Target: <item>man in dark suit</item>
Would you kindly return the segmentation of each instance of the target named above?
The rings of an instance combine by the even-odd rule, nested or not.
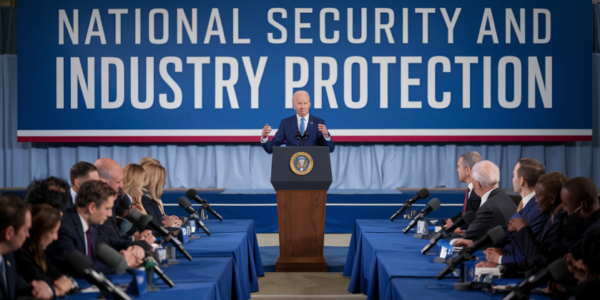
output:
[[[282,120],[276,133],[272,141],[267,138],[271,131],[271,127],[267,124],[263,129],[261,137],[261,143],[266,152],[270,154],[273,152],[273,146],[278,147],[284,144],[287,146],[300,146],[300,142],[295,138],[298,132],[302,137],[306,132],[310,133],[308,139],[304,142],[304,146],[329,146],[330,152],[334,151],[335,147],[330,135],[325,124],[325,121],[309,114],[309,108],[311,107],[310,96],[306,91],[297,91],[292,98],[293,106],[296,111],[296,115],[287,118]]]
[[[481,197],[476,194],[473,190],[473,186],[471,176],[473,166],[482,159],[480,154],[476,150],[462,154],[459,158],[457,164],[457,171],[460,181],[468,184],[467,190],[466,190],[464,203],[462,212],[453,218],[446,221],[445,228],[449,228],[463,216],[466,212],[470,211],[477,212],[481,202]],[[462,236],[467,227],[465,224],[461,228],[457,228],[454,233]]]
[[[474,165],[472,172],[472,179],[474,190],[481,198],[481,205],[477,211],[475,220],[469,225],[464,235],[464,239],[472,241],[478,239],[487,233],[487,231],[497,226],[507,226],[510,219],[516,211],[516,206],[510,197],[502,190],[498,188],[498,183],[500,179],[500,174],[499,169],[493,162],[484,160]],[[464,243],[463,239],[458,239],[451,242],[454,246],[464,245],[471,242]]]
[[[54,297],[54,293],[51,287],[45,281],[33,281],[29,284],[20,276],[17,273],[17,267],[13,252],[21,248],[26,239],[29,237],[29,229],[31,226],[31,215],[27,202],[20,200],[11,200],[0,197],[0,231],[0,300],[10,300],[15,299],[20,296],[26,296],[31,295],[39,299],[50,299]]]
[[[100,231],[105,235],[118,239],[123,239],[131,241],[147,250],[152,250],[151,244],[156,241],[150,230],[145,230],[141,233],[135,232],[132,236],[122,233],[121,226],[122,222],[130,222],[125,219],[119,220],[117,217],[128,214],[131,206],[131,201],[128,196],[122,192],[124,177],[122,168],[117,162],[109,158],[100,158],[93,164],[98,171],[101,180],[105,181],[114,190],[117,195],[112,211],[112,215],[99,227]]]
[[[79,190],[80,186],[85,182],[91,180],[100,180],[99,174],[97,168],[93,164],[83,161],[81,161],[73,165],[70,171],[70,177],[71,187],[67,195],[68,199],[63,209],[63,212],[70,208],[74,207],[75,199]]]
[[[520,194],[522,199],[517,209],[517,213],[511,219],[521,218],[528,223],[535,236],[541,232],[549,217],[549,214],[543,214],[537,204],[536,197],[535,187],[540,176],[545,175],[545,166],[540,162],[534,159],[528,158],[522,158],[517,163],[513,171],[513,182],[514,191]],[[511,239],[513,232],[507,229],[502,240],[496,245],[485,250],[487,263],[482,262],[479,266],[494,267],[500,264],[511,264],[520,262],[526,258],[524,254]]]
[[[579,242],[569,249],[570,254],[577,259],[581,258],[582,250],[582,246],[591,235],[594,230],[600,227],[600,203],[598,197],[598,191],[596,185],[591,179],[583,177],[578,177],[570,180],[563,184],[561,192],[561,197],[564,203],[564,210],[570,215],[575,215],[583,220],[585,229]]]
[[[78,251],[88,256],[93,262],[93,268],[106,274],[113,272],[108,267],[97,260],[95,253],[96,245],[103,242],[120,252],[126,259],[130,267],[137,267],[144,257],[144,250],[140,247],[121,239],[116,239],[103,234],[98,230],[98,226],[103,224],[112,214],[112,209],[116,194],[107,183],[93,180],[83,183],[76,198],[75,207],[69,209],[64,213],[58,235],[58,239],[49,246],[46,251],[47,256],[64,274],[74,274],[73,270],[65,266],[65,256],[74,251]]]

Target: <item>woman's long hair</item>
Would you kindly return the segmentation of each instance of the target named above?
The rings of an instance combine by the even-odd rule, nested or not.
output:
[[[158,164],[148,163],[143,166],[144,172],[144,181],[143,185],[153,200],[153,201],[157,202],[161,210],[161,212],[164,216],[164,208],[161,199],[166,181],[166,169],[162,166]]]
[[[156,159],[149,157],[145,157],[140,160],[139,165],[143,167],[148,164],[156,164],[161,165],[160,161]]]
[[[31,210],[32,220],[32,225],[30,229],[30,236],[25,245],[32,253],[37,264],[41,267],[44,272],[47,272],[47,265],[46,267],[44,252],[40,245],[42,237],[57,226],[61,220],[61,212],[57,209],[47,204],[35,204]]]
[[[124,183],[122,191],[127,194],[132,198],[132,208],[136,209],[143,213],[143,214],[147,214],[143,206],[141,201],[143,193],[145,172],[141,166],[137,164],[128,164],[123,167]]]

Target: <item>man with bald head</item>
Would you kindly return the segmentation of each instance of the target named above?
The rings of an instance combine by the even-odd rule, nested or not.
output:
[[[268,124],[263,128],[261,138],[261,143],[266,152],[270,154],[273,152],[273,146],[277,147],[284,144],[287,146],[300,146],[300,142],[295,138],[298,132],[302,137],[306,133],[310,134],[304,143],[304,146],[329,146],[330,152],[334,151],[335,147],[330,135],[325,124],[325,121],[312,115],[309,115],[309,108],[311,107],[310,96],[306,91],[297,91],[293,97],[293,106],[296,111],[295,115],[282,120],[272,141],[267,138],[271,132],[271,128]]]
[[[100,226],[100,232],[114,238],[120,238],[132,241],[148,250],[152,248],[148,245],[153,243],[155,240],[150,230],[146,230],[140,234],[136,232],[131,236],[125,233],[121,233],[121,227],[126,227],[120,223],[125,223],[130,224],[124,219],[118,221],[117,216],[121,217],[127,214],[131,205],[131,200],[127,194],[122,193],[123,181],[123,170],[119,163],[109,158],[100,158],[93,164],[97,169],[100,179],[104,181],[118,194],[112,209],[112,216]],[[146,241],[147,243],[140,243],[140,241]]]
[[[500,174],[499,169],[495,164],[488,160],[484,160],[475,164],[472,169],[471,176],[474,190],[481,198],[481,202],[480,207],[477,211],[475,220],[469,225],[464,235],[464,239],[471,240],[477,240],[488,232],[487,231],[499,225],[506,227],[511,217],[515,214],[517,207],[511,198],[501,189],[499,189]],[[452,243],[457,246],[456,242]]]

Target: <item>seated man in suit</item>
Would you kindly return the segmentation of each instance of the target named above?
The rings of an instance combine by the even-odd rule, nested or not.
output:
[[[155,239],[150,230],[144,230],[141,234],[137,232],[130,236],[121,232],[121,222],[130,222],[124,219],[120,220],[117,219],[118,213],[125,214],[129,212],[131,205],[131,200],[128,195],[122,192],[123,182],[124,177],[122,168],[117,162],[109,158],[99,158],[94,164],[98,171],[100,178],[107,183],[115,192],[117,196],[112,210],[112,214],[105,223],[99,226],[101,232],[106,235],[116,238],[121,238],[129,241],[133,241],[146,250],[151,250],[152,248],[150,244],[154,243]]]
[[[564,208],[570,216],[574,214],[581,219],[583,219],[585,229],[579,242],[570,248],[568,254],[578,259],[582,256],[582,245],[586,243],[586,239],[590,238],[591,234],[595,229],[600,227],[600,203],[598,197],[598,191],[596,185],[591,179],[583,177],[577,177],[566,182],[562,187],[561,194],[564,204]]]
[[[502,190],[498,188],[498,183],[500,179],[500,174],[499,169],[495,164],[490,161],[485,160],[475,164],[472,170],[472,179],[474,190],[481,198],[481,204],[476,214],[475,220],[468,226],[463,239],[455,239],[450,242],[456,246],[467,244],[463,240],[469,240],[468,243],[478,239],[487,233],[491,229],[497,226],[507,226],[510,219],[516,211],[517,207],[511,198]]]
[[[0,197],[0,237],[0,300],[9,300],[16,299],[20,296],[26,296],[31,295],[39,299],[50,299],[54,297],[54,292],[50,286],[45,282],[35,280],[28,284],[22,277],[17,274],[17,266],[13,252],[21,248],[23,244],[29,236],[29,229],[31,226],[31,215],[28,205],[25,201],[16,199],[8,199]]]
[[[272,141],[269,141],[268,136],[271,131],[271,127],[267,124],[263,129],[261,139],[261,143],[266,152],[270,154],[273,152],[273,146],[277,147],[286,144],[286,146],[300,146],[300,142],[295,138],[298,132],[302,137],[306,132],[309,133],[309,137],[304,143],[305,146],[329,146],[330,152],[334,151],[335,147],[330,135],[325,124],[325,121],[309,114],[309,108],[311,107],[310,96],[306,91],[297,91],[293,97],[293,106],[296,111],[296,115],[287,118],[282,120],[276,133]]]
[[[142,248],[127,241],[102,234],[97,228],[112,216],[112,209],[116,195],[114,191],[107,183],[100,181],[87,181],[81,185],[79,192],[76,198],[75,207],[68,209],[64,212],[58,235],[58,239],[48,246],[46,253],[47,257],[65,274],[76,274],[65,263],[65,256],[75,250],[87,255],[93,262],[93,268],[106,274],[113,273],[110,269],[98,260],[95,255],[96,245],[102,242],[107,244],[121,253],[127,261],[130,267],[136,267],[142,262],[145,253]]]
[[[91,180],[98,180],[100,179],[97,168],[93,164],[83,161],[81,161],[73,165],[70,171],[70,177],[71,187],[68,194],[67,193],[68,199],[64,207],[63,212],[69,208],[74,207],[76,197],[80,187],[84,182]]]
[[[537,204],[535,188],[539,177],[545,174],[545,166],[540,162],[534,159],[528,158],[522,158],[517,163],[513,171],[513,182],[514,191],[520,194],[522,199],[517,209],[517,212],[512,219],[521,218],[528,223],[535,236],[539,235],[550,216],[547,214],[543,214]],[[526,258],[522,251],[510,240],[513,232],[507,230],[502,240],[496,245],[485,250],[486,257],[488,264],[481,262],[479,266],[494,267],[500,264],[508,264],[517,263]]]
[[[482,159],[481,155],[476,151],[473,151],[462,154],[459,158],[457,165],[458,166],[457,171],[460,181],[468,184],[468,186],[465,195],[465,199],[462,212],[453,218],[446,221],[444,227],[449,228],[467,212],[472,211],[476,213],[481,203],[481,197],[476,194],[473,190],[473,186],[471,176],[473,166]],[[465,224],[461,228],[457,228],[454,233],[462,236],[467,227]]]

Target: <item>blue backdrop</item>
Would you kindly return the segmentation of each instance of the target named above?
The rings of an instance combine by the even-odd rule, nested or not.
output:
[[[438,0],[386,1],[366,2],[357,0],[339,1],[307,0],[300,9],[295,1],[241,1],[201,2],[189,0],[169,1],[56,1],[32,0],[21,4],[19,12],[19,108],[18,135],[21,141],[128,142],[254,141],[266,122],[276,128],[282,118],[292,115],[291,96],[298,89],[308,90],[313,101],[312,113],[326,120],[335,141],[444,141],[590,141],[592,136],[591,61],[589,54],[592,31],[589,2],[580,0],[570,2],[539,0],[525,2],[513,0],[475,2],[467,0],[446,1]]]
[[[77,161],[84,160],[92,162],[100,157],[111,157],[123,164],[134,162],[145,156],[157,157],[168,169],[167,187],[270,188],[270,158],[257,143],[183,144],[71,144],[17,143],[17,53],[4,50],[0,63],[0,133],[0,187],[25,187],[33,179],[53,175],[68,179],[69,168]],[[368,143],[338,144],[332,158],[334,181],[331,188],[346,188],[369,189],[407,187],[460,187],[456,172],[456,160],[464,151],[478,150],[486,159],[490,159],[501,166],[501,187],[509,187],[512,169],[520,157],[533,157],[545,163],[548,171],[561,171],[571,177],[580,176],[590,177],[600,185],[600,148],[598,144],[598,94],[600,63],[598,36],[598,14],[600,7],[594,4],[594,45],[592,81],[594,141],[573,143],[383,143],[376,144]],[[5,37],[14,36],[16,28],[16,9],[2,9],[2,15],[5,21],[2,30],[5,49],[16,50],[15,41]],[[587,18],[587,12],[582,16],[573,15],[572,19]],[[35,83],[20,83],[34,89]],[[25,116],[21,121],[31,121],[31,117]],[[54,92],[49,96],[54,102]]]

